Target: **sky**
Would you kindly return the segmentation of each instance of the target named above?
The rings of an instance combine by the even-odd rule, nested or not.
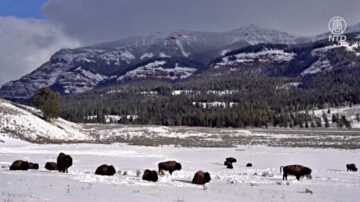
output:
[[[323,33],[328,31],[328,21],[332,16],[343,16],[349,25],[360,23],[360,0],[341,1],[337,0],[214,0],[0,0],[0,85],[11,80],[15,80],[39,67],[43,63],[48,61],[52,54],[62,48],[71,48],[119,39],[127,36],[138,35],[145,35],[157,32],[169,33],[176,30],[210,31],[219,32],[235,29],[245,25],[254,24],[261,27],[289,32],[294,35],[303,36],[309,36]]]

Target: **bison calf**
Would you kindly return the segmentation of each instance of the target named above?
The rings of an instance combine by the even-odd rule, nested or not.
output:
[[[353,162],[352,164],[348,164],[346,165],[347,171],[351,171],[356,172],[357,170],[357,168],[355,164]]]
[[[197,184],[202,185],[207,183],[210,182],[211,178],[209,173],[208,172],[204,172],[200,170],[201,171],[196,172],[192,180],[193,185],[194,184]]]
[[[169,171],[170,175],[172,175],[172,171],[173,172],[177,170],[181,170],[182,168],[181,164],[175,161],[165,161],[167,162],[162,162],[158,164],[159,173],[162,173],[164,171]]]
[[[28,170],[29,168],[29,163],[27,161],[17,160],[15,161],[14,161],[10,167],[10,170]]]
[[[57,163],[53,162],[47,162],[45,165],[45,169],[50,170],[58,170]]]
[[[310,168],[300,165],[290,165],[286,166],[281,166],[280,169],[280,174],[283,167],[283,180],[287,180],[287,176],[290,175],[296,176],[296,178],[299,182],[300,178],[300,177],[307,176],[309,178],[311,178],[311,174],[312,170]]]
[[[68,171],[68,169],[71,165],[72,167],[72,160],[71,156],[67,155],[63,153],[60,153],[57,159],[57,165],[59,172],[65,172],[67,173]]]
[[[146,169],[143,174],[142,179],[148,181],[157,182],[158,180],[158,173],[157,175],[156,171],[153,171]]]
[[[39,169],[39,164],[30,162],[28,162],[29,166],[29,169],[35,169],[35,170]]]
[[[115,168],[111,165],[109,166],[105,164],[104,164],[100,166],[96,169],[95,174],[100,175],[104,175],[111,176],[115,174],[116,173]]]

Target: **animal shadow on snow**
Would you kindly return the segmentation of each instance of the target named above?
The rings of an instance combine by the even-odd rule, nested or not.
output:
[[[193,180],[185,179],[173,179],[172,181],[176,182],[180,182],[184,183],[193,184],[192,181]]]

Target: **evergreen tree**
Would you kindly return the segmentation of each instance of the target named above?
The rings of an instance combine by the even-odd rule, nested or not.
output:
[[[50,88],[46,87],[37,90],[33,98],[33,103],[36,107],[42,111],[45,120],[50,120],[55,119],[59,117],[60,109],[60,93],[58,92],[53,92]]]

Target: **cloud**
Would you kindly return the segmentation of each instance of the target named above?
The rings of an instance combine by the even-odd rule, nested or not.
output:
[[[65,32],[70,36],[78,38],[88,44],[114,40],[127,36],[134,35],[143,35],[160,31],[165,33],[180,29],[196,30],[203,31],[223,31],[237,28],[244,25],[253,24],[264,27],[287,31],[293,34],[300,35],[308,35],[319,34],[327,31],[327,24],[330,18],[334,16],[342,16],[348,20],[348,24],[356,24],[360,18],[360,12],[357,11],[360,6],[360,0],[346,0],[348,1],[328,0],[317,1],[311,0],[294,1],[284,0],[240,0],[119,0],[50,0],[42,8],[44,15],[53,22],[62,27]]]
[[[0,85],[11,80],[17,79],[26,74],[32,71],[48,60],[52,54],[62,48],[71,48],[80,46],[79,42],[64,35],[60,29],[45,20],[27,19],[23,19],[12,17],[0,17]]]

